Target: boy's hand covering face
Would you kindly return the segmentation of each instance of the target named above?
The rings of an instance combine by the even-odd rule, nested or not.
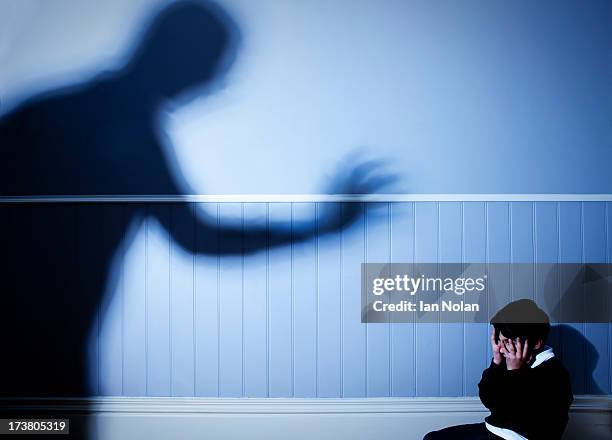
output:
[[[497,340],[494,327],[492,327],[492,332],[490,337],[493,356],[493,361],[496,365],[500,365],[501,364],[503,360],[503,356],[500,351],[502,346],[501,341],[497,341]]]
[[[500,346],[501,344],[500,353],[506,358],[506,366],[508,370],[513,370],[521,368],[528,360],[529,342],[526,338],[523,343],[520,338],[500,340]]]

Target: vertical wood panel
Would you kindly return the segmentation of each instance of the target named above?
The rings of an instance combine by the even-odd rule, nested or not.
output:
[[[241,255],[230,254],[220,257],[219,277],[219,392],[222,397],[239,397],[243,395],[242,385],[242,266],[243,260]],[[242,227],[242,206],[238,203],[225,203],[220,205],[220,217],[222,224],[231,229],[240,231]],[[233,234],[224,234],[220,232],[220,249],[226,247],[230,249],[241,248],[242,242],[242,236]],[[225,255],[227,252],[222,250]]]
[[[322,397],[339,397],[341,393],[341,332],[340,328],[341,322],[341,288],[340,257],[341,235],[338,231],[319,238],[318,271],[318,297],[317,321],[318,327],[317,332],[318,338],[317,345],[318,349],[317,356],[317,396]],[[319,205],[321,209],[325,209],[334,224],[339,225],[341,218],[341,205],[336,203],[326,203],[325,206]]]
[[[464,340],[464,323],[442,323],[440,329],[440,396],[463,396],[463,375],[457,375],[457,371],[464,371],[464,355],[465,351]],[[462,263],[462,207],[460,202],[440,202],[439,207],[439,262],[444,263]],[[462,274],[458,273],[452,276],[459,276]]]
[[[37,280],[34,285],[38,292],[9,292],[13,294],[29,296],[33,308],[40,305],[31,300],[38,295],[48,294],[47,287],[51,285],[51,291],[54,292],[53,304],[49,304],[50,310],[38,310],[47,316],[36,316],[46,324],[54,325],[61,329],[65,340],[50,339],[40,341],[47,350],[51,347],[56,350],[59,361],[72,363],[66,369],[72,372],[75,364],[82,368],[81,350],[85,335],[76,333],[82,330],[76,326],[81,307],[89,302],[77,296],[86,294],[79,291],[78,278],[75,277],[78,266],[76,258],[77,254],[77,216],[76,206],[54,204],[46,207],[44,214],[39,218],[32,217],[32,236],[28,243],[37,242],[40,246],[36,251],[26,256],[29,270],[36,270],[38,263],[45,266],[40,268],[45,275],[42,280]],[[119,378],[119,394],[121,393],[122,359],[112,365],[112,371],[103,371],[111,376]],[[19,210],[18,221],[28,223],[28,210]],[[113,227],[121,228],[122,210],[119,209]],[[117,331],[119,352],[123,348],[121,344],[121,326]],[[36,275],[26,271],[22,276],[31,277]],[[55,321],[49,322],[48,314],[52,314]],[[24,284],[32,286],[29,280],[23,279]],[[22,310],[13,310],[17,315],[25,312]],[[28,316],[37,312],[27,310]],[[74,380],[82,380],[81,373]],[[36,347],[26,347],[30,350],[36,350]],[[77,387],[82,388],[83,383],[79,383]],[[48,304],[43,299],[42,304]]]
[[[149,396],[171,396],[171,354],[170,319],[170,237],[155,218],[165,218],[169,223],[170,205],[157,204],[150,206],[149,213],[153,216],[148,219],[147,246],[147,340],[147,381]]]
[[[585,356],[588,345],[584,337],[584,325],[580,323],[568,323],[563,326],[561,335],[562,361],[569,370],[574,394],[582,394],[586,392],[586,385]],[[559,210],[560,263],[578,263],[583,261],[582,226],[582,204],[578,202],[560,203]],[[576,274],[563,271],[560,275],[560,287],[562,292],[574,279]],[[563,310],[566,305],[562,302],[561,316],[563,317]]]
[[[101,324],[99,336],[100,362],[100,379],[102,387],[102,395],[123,395],[123,361],[124,357],[123,336],[124,315],[123,311],[124,293],[124,267],[123,260],[125,249],[125,242],[121,240],[115,251],[109,270],[105,292],[101,305],[101,314],[104,318]],[[99,234],[108,237],[109,242],[115,242],[115,238],[123,236],[124,222],[124,207],[117,205],[107,205],[100,207],[99,213],[101,220],[101,230]],[[44,216],[48,220],[53,217],[48,216]]]
[[[195,246],[195,224],[193,218],[193,204],[176,204],[171,207],[170,215],[171,219],[171,236],[180,235],[185,238],[186,244],[192,249],[184,249],[174,240],[170,241],[170,303],[171,345],[171,395],[176,396],[193,396],[195,392],[194,345],[194,256],[191,251]]]
[[[606,261],[609,267],[612,262],[612,202],[605,202],[606,231],[607,246],[606,250]],[[609,367],[610,376],[612,376],[612,297],[612,287],[609,286],[608,293],[608,316],[610,320],[608,323],[608,344],[607,351],[609,362],[608,369]],[[612,380],[611,378],[607,392],[608,394],[612,394]],[[612,276],[608,268],[608,277]]]
[[[559,202],[559,223],[560,245],[560,257],[562,263],[578,263],[582,262],[582,208],[580,202]]]
[[[415,330],[416,323],[391,323],[391,330],[391,393],[393,397],[408,396],[414,396],[416,387],[415,366],[416,359],[415,352],[416,347]],[[391,203],[391,261],[395,263],[409,263],[414,262],[414,203]]]
[[[147,394],[146,385],[146,300],[145,296],[146,290],[146,241],[145,228],[141,226],[142,217],[140,213],[128,232],[132,238],[125,244],[130,246],[126,250],[124,262],[124,366],[123,371],[124,379],[123,394],[131,396],[142,396]],[[190,330],[193,331],[193,325]]]
[[[294,243],[293,248],[293,307],[292,314],[294,318],[293,360],[294,366],[294,397],[315,397],[317,393],[317,298],[317,243],[315,238],[301,243]],[[293,209],[294,231],[298,232],[303,222],[314,221],[316,214],[316,205],[312,203],[295,203]],[[336,373],[340,373],[338,367]],[[340,272],[336,268],[336,273]]]
[[[366,395],[370,397],[382,397],[390,395],[390,329],[388,323],[367,323],[366,327],[367,339],[366,343],[367,351],[367,386]],[[366,227],[367,231],[366,244],[366,261],[370,263],[388,263],[390,258],[389,216],[388,203],[371,203],[366,206]]]
[[[534,246],[535,242],[534,235],[534,205],[530,202],[514,202],[510,204],[511,222],[511,231],[510,235],[511,239],[511,263],[534,263]],[[531,264],[527,265],[519,265],[513,264],[511,267],[511,296],[513,300],[524,298],[534,299],[535,281],[535,273]]]
[[[245,257],[244,266],[244,320],[243,324],[244,334],[244,389],[246,397],[266,397],[268,393],[268,372],[267,368],[268,356],[267,333],[268,325],[267,316],[268,310],[267,287],[267,262],[266,237],[257,233],[250,239],[254,241],[248,245],[262,250]],[[265,230],[267,223],[267,203],[244,203],[245,222],[254,228]]]
[[[557,263],[559,259],[559,240],[557,202],[536,202],[535,207],[535,263]],[[559,282],[559,268],[544,264],[541,269],[538,265],[535,277],[536,284],[535,293],[535,302],[545,310],[554,322],[557,306],[560,299]],[[556,356],[561,356],[559,332],[553,324],[547,345],[553,346]],[[545,297],[542,292],[550,292]]]
[[[361,324],[360,263],[366,261],[420,262],[557,262],[608,262],[612,251],[610,203],[531,202],[419,202],[367,204],[367,235],[363,218],[342,233],[244,256],[224,257],[187,254],[159,225],[155,217],[166,217],[172,228],[193,229],[192,217],[181,214],[174,205],[153,204],[140,232],[119,251],[106,286],[114,296],[100,306],[105,319],[98,339],[89,346],[91,387],[107,395],[133,395],[266,396],[327,397],[476,395],[479,376],[489,360],[488,324]],[[550,342],[571,372],[575,393],[611,392],[611,325],[605,324],[566,323],[553,330]],[[74,245],[76,274],[85,259],[96,262],[88,239],[92,234],[114,236],[125,228],[126,206],[102,205],[75,208],[72,229],[66,224],[66,209],[36,209],[41,233],[58,230],[57,241]],[[286,223],[315,216],[315,203],[237,204],[218,204],[222,217],[242,220],[243,208],[248,225],[266,225],[266,206],[270,206],[270,221]],[[533,297],[548,310],[548,299],[537,296],[548,282],[559,282],[560,292],[572,279],[572,274],[512,274],[508,271],[495,279],[497,295],[503,303],[521,297]],[[343,211],[340,205],[326,205],[339,221]],[[214,236],[198,237],[194,232],[193,243],[219,239]],[[501,304],[491,304],[487,315],[492,315]],[[214,213],[217,205],[199,207]]]
[[[293,395],[292,334],[292,289],[291,250],[289,246],[270,249],[269,256],[269,374],[270,397],[289,397]],[[285,225],[289,224],[291,217],[291,203],[269,203],[271,225],[275,223]]]
[[[416,396],[440,396],[440,323],[419,323],[416,327],[417,385]],[[438,259],[438,233],[439,229],[438,202],[423,202],[415,204],[415,260],[420,263],[435,263]]]
[[[77,219],[77,274],[84,295],[95,295],[92,289],[97,287],[91,283],[91,271],[101,270],[103,264],[101,253],[97,251],[95,243],[99,238],[100,225],[99,206],[86,204],[78,206]],[[96,303],[94,315],[89,327],[87,355],[87,361],[89,388],[93,395],[101,395],[99,366],[100,362],[99,344],[100,308]],[[86,315],[78,314],[77,319],[87,319]],[[87,322],[81,325],[86,326]]]
[[[505,202],[492,202],[486,204],[487,212],[487,248],[488,262],[493,263],[506,263],[508,266],[503,266],[497,265],[494,273],[492,266],[489,275],[488,285],[494,292],[494,296],[489,295],[489,316],[493,316],[499,309],[514,299],[512,295],[512,281],[509,263],[512,261],[511,244],[510,209],[509,203]]]
[[[536,242],[535,249],[535,261],[538,263],[557,263],[559,255],[557,204],[556,202],[535,202],[535,238]]]
[[[366,337],[365,324],[361,324],[361,263],[365,261],[364,249],[365,245],[365,224],[362,215],[350,228],[342,232],[342,302],[342,397],[362,397],[366,395]],[[346,214],[349,208],[348,204],[343,204],[343,218],[346,218]],[[365,203],[359,203],[360,214],[365,211]]]
[[[488,323],[466,323],[464,344],[465,348],[463,355],[464,359],[464,394],[470,396],[478,395],[477,385],[480,380],[483,369],[487,367],[490,361],[490,344],[488,343],[489,327]],[[487,217],[486,206],[484,202],[465,202],[463,206],[463,258],[465,262],[483,263],[487,261]],[[486,306],[485,311],[487,317],[491,317],[491,313]],[[487,297],[484,305],[488,306]]]
[[[601,394],[610,388],[609,354],[607,350],[609,345],[608,336],[608,323],[586,323],[584,335],[589,342],[585,356],[586,370],[586,392],[592,394]],[[602,263],[606,261],[606,227],[605,204],[593,202],[583,202],[584,260],[588,263]],[[607,301],[602,301],[589,296],[588,285],[587,285],[585,305],[588,309],[607,309]]]
[[[220,294],[218,277],[219,271],[220,257],[213,255],[196,255],[194,288],[195,292],[194,335],[195,341],[195,392],[197,396],[207,396],[212,397],[219,396],[219,298]],[[204,236],[196,231],[195,241],[198,248],[217,248],[219,244],[218,234],[214,231],[209,235]],[[196,204],[196,208],[210,214],[212,223],[216,226],[219,222],[218,210],[220,205],[214,203]]]

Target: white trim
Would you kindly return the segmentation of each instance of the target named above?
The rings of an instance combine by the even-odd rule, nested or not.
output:
[[[539,201],[584,202],[594,201],[599,202],[612,201],[612,194],[213,194],[209,195],[201,194],[191,195],[69,195],[11,196],[0,196],[0,204],[7,203],[110,203],[114,202],[147,203],[212,202],[222,203],[231,202],[257,202],[261,203],[270,202],[395,202],[458,201],[469,202],[473,201],[484,202],[509,201],[511,202],[526,201],[534,202]]]
[[[478,397],[358,398],[204,398],[170,397],[138,397],[115,396],[109,397],[75,398],[35,398],[0,399],[0,408],[18,410],[22,409],[33,410],[48,410],[68,412],[82,410],[95,413],[156,413],[203,414],[371,414],[394,413],[488,413],[487,409],[482,405]],[[584,395],[575,397],[570,412],[612,412],[612,395]]]
[[[90,440],[129,440],[143,438],[149,440],[198,440],[211,438],[217,440],[284,440],[288,438],[296,440],[334,440],[346,438],[353,440],[421,440],[426,433],[448,426],[467,423],[481,423],[489,413],[477,397],[461,398],[375,398],[347,399],[329,398],[313,399],[291,398],[207,398],[161,397],[97,397],[82,399],[0,399],[0,410],[11,411],[12,418],[22,414],[35,414],[38,409],[43,414],[53,414],[53,418],[69,418],[71,431],[85,424]],[[577,396],[570,412],[570,421],[563,439],[570,440],[609,440],[611,430],[612,396]]]

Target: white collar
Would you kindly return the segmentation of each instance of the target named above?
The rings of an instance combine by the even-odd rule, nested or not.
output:
[[[550,359],[555,356],[552,347],[548,346],[545,346],[543,350],[537,354],[534,361],[531,365],[531,368],[534,368],[538,366],[542,363]]]

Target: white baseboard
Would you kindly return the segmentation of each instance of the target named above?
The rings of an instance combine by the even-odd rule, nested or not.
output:
[[[21,400],[0,403],[6,408],[31,412],[47,412],[68,417],[85,411],[90,414],[90,439],[104,440],[143,439],[152,440],[173,439],[264,440],[280,439],[305,440],[335,440],[339,439],[366,440],[380,439],[401,440],[421,439],[426,432],[449,425],[481,422],[488,413],[477,398],[373,398],[361,399],[235,398],[179,398],[103,397],[87,399],[65,399]],[[577,396],[570,412],[570,422],[564,439],[612,439],[612,396]]]

